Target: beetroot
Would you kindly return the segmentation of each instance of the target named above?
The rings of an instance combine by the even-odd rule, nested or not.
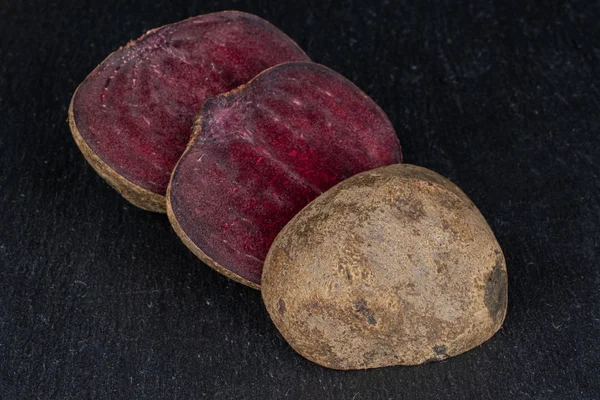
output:
[[[176,231],[188,247],[205,262],[228,277],[253,287],[259,287],[263,262],[275,236],[291,218],[314,198],[340,181],[360,172],[401,161],[400,146],[396,135],[386,115],[375,103],[348,80],[326,67],[312,63],[287,63],[272,68],[260,74],[246,86],[207,100],[197,120],[190,144],[174,170],[167,196],[167,212]]]
[[[172,170],[188,143],[194,118],[207,98],[232,89],[246,82],[267,68],[288,61],[305,61],[309,58],[289,37],[261,18],[240,12],[221,12],[196,17],[150,31],[139,39],[113,53],[88,76],[74,94],[69,111],[69,121],[74,138],[86,158],[97,171],[128,200],[139,207],[154,211],[165,211],[165,193]]]

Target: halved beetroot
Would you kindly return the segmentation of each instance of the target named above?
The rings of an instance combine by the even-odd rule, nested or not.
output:
[[[252,287],[259,288],[263,263],[269,248],[276,235],[291,218],[314,198],[340,181],[360,172],[402,161],[398,138],[385,113],[366,95],[341,75],[321,65],[312,63],[287,63],[272,68],[260,74],[246,86],[208,100],[198,117],[189,146],[174,170],[167,195],[167,212],[173,226],[186,245],[203,261],[228,277]]]
[[[289,37],[266,21],[253,15],[230,11],[199,16],[149,31],[139,39],[114,52],[95,69],[79,87],[73,96],[69,110],[69,122],[76,143],[94,169],[134,205],[152,211],[165,212],[165,194],[171,172],[188,143],[194,118],[207,98],[230,90],[247,82],[263,70],[283,62],[308,60],[307,56]]]

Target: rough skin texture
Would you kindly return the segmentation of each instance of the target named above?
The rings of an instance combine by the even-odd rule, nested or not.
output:
[[[316,363],[333,369],[361,369],[397,365],[411,365],[440,360],[468,351],[490,338],[502,325],[507,309],[507,276],[504,256],[494,234],[477,208],[459,188],[435,172],[419,167],[404,164],[385,167],[357,175],[337,185],[316,199],[293,218],[277,236],[265,261],[262,285],[262,295],[268,311],[279,331],[297,352]]]
[[[230,11],[204,15],[155,29],[112,54],[87,77],[74,94],[69,111],[69,122],[74,137],[83,154],[100,175],[133,204],[148,210],[164,212],[166,189],[173,169],[188,143],[194,118],[207,98],[231,90],[248,81],[267,68],[287,61],[307,61],[308,57],[289,37],[261,18],[248,14]]]
[[[174,171],[168,196],[168,213],[175,230],[194,253],[214,268],[234,279],[254,287],[259,287],[264,259],[273,240],[281,228],[302,208],[321,193],[342,180],[363,171],[401,161],[399,141],[386,115],[373,101],[350,82],[330,69],[314,63],[286,63],[265,71],[245,87],[207,101],[196,124],[193,140]]]

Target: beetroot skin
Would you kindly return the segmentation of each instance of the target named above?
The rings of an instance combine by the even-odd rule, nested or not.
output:
[[[165,195],[171,172],[188,143],[194,118],[207,98],[230,90],[247,82],[263,70],[283,62],[309,60],[304,52],[285,34],[261,18],[240,12],[222,12],[195,17],[153,30],[110,55],[82,83],[73,97],[69,112],[70,126],[76,141],[88,161],[103,177],[131,202],[140,207],[154,211],[165,211]]]
[[[174,170],[167,198],[167,212],[176,231],[190,249],[205,262],[228,277],[259,289],[263,263],[269,248],[276,235],[291,218],[314,198],[337,183],[360,172],[402,161],[400,147],[393,128],[385,113],[367,96],[341,75],[319,64],[303,62],[282,64],[260,74],[246,86],[208,100],[199,115],[190,144]]]

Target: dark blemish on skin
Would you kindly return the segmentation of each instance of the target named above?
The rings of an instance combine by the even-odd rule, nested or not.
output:
[[[395,210],[399,211],[403,216],[414,221],[418,221],[425,217],[425,212],[423,204],[420,200],[416,199],[410,200],[400,197],[395,199],[395,200],[392,206]]]
[[[485,305],[489,312],[491,318],[497,323],[499,323],[503,316],[507,305],[507,276],[502,257],[498,257],[494,268],[489,276],[485,286],[484,301]]]
[[[446,355],[447,351],[447,346],[443,345],[437,345],[433,347],[433,351],[438,355]]]
[[[448,230],[450,226],[449,225],[448,221],[444,220],[442,220],[442,227],[444,230]]]
[[[438,260],[434,260],[434,262],[436,266],[437,273],[442,274],[440,273],[444,273],[447,269],[447,264]]]
[[[341,275],[345,276],[347,280],[351,281],[352,279],[351,273],[350,273],[349,269],[342,264],[338,264],[338,271]]]
[[[437,268],[437,272],[441,274],[442,273],[443,273],[446,268],[446,265],[442,263],[440,264],[439,264]]]
[[[356,310],[366,319],[368,324],[372,325],[376,325],[377,322],[372,312],[367,306],[367,305],[366,301],[362,299],[359,299],[355,301],[354,300],[353,304]]]
[[[424,364],[426,364],[434,362],[438,362],[443,361],[449,358],[450,357],[446,354],[442,354],[444,355],[440,355],[429,358],[424,361]]]
[[[280,298],[278,301],[278,311],[282,316],[286,311],[286,306],[284,300]]]
[[[366,301],[362,299],[359,299],[355,301],[354,300],[353,304],[355,308],[359,311],[363,311],[366,309],[367,309]]]
[[[372,314],[368,314],[366,318],[367,318],[367,322],[371,325],[376,325],[377,321],[376,320]]]

